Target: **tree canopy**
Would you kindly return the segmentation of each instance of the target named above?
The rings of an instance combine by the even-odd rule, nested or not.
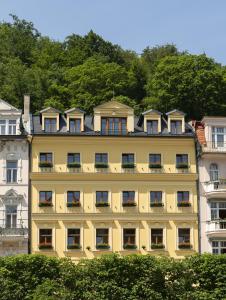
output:
[[[20,19],[12,14],[12,22],[0,22],[0,97],[21,109],[23,100],[23,93],[31,94],[31,106],[32,112],[36,112],[47,106],[52,106],[62,110],[77,106],[92,114],[93,107],[103,102],[109,101],[113,96],[133,107],[138,114],[148,108],[159,108],[163,113],[174,108],[181,109],[187,114],[187,118],[195,118],[200,119],[204,114],[224,115],[226,108],[225,102],[226,84],[226,68],[205,55],[192,55],[185,51],[179,51],[175,45],[169,44],[152,47],[146,47],[140,55],[131,50],[124,49],[107,41],[92,30],[82,37],[76,33],[66,37],[64,41],[56,41],[41,34],[34,26],[32,22]]]

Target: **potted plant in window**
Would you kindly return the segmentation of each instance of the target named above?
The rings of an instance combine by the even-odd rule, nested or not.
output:
[[[67,207],[81,207],[81,205],[80,201],[74,201],[70,202],[67,202]]]
[[[163,166],[159,163],[149,163],[149,168],[157,169],[161,169],[162,167]]]
[[[191,205],[191,203],[187,200],[185,201],[179,201],[177,204],[178,207],[190,207]]]
[[[73,244],[71,244],[67,245],[67,249],[70,250],[77,249],[77,250],[81,249],[81,245],[77,243]]]
[[[40,161],[39,163],[39,167],[42,168],[52,168],[53,167],[53,163],[49,161]]]
[[[106,201],[103,200],[96,202],[95,206],[98,207],[108,207],[109,205],[110,204]]]
[[[176,166],[177,169],[188,169],[189,165],[188,167],[188,163],[177,163]]]
[[[51,202],[47,200],[44,200],[39,202],[39,207],[52,207],[53,206],[52,202]]]
[[[164,249],[165,247],[165,245],[161,243],[157,244],[158,243],[152,243],[151,245],[151,249]]]
[[[101,249],[105,250],[110,249],[110,245],[106,243],[101,243],[96,245],[96,249],[102,250]]]
[[[155,201],[151,201],[150,206],[153,207],[162,207],[165,205],[163,203],[158,200],[153,200]]]
[[[78,162],[69,162],[68,161],[67,166],[69,169],[74,168],[80,168],[81,166],[82,165]]]
[[[133,162],[129,163],[122,163],[122,168],[125,169],[134,169],[135,167],[135,163],[131,163]]]
[[[131,250],[136,250],[137,248],[138,247],[134,244],[124,244],[123,247],[124,249]]]
[[[136,203],[134,199],[129,199],[125,201],[123,201],[122,206],[125,207],[132,207],[136,206]]]
[[[192,247],[190,243],[188,242],[182,242],[178,244],[178,248],[181,249],[191,249]]]
[[[101,168],[106,169],[109,167],[108,164],[109,163],[101,162],[97,162],[99,163],[95,163],[95,168],[99,169],[103,169]]]
[[[53,247],[51,243],[40,243],[39,246],[40,251],[41,250],[48,249],[53,249]]]

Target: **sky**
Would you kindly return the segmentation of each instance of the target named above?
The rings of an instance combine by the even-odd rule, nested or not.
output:
[[[133,50],[140,54],[144,48],[169,43],[173,43],[181,50],[186,50],[193,54],[205,53],[209,56],[214,58],[218,62],[226,65],[226,0],[134,0],[44,0],[0,0],[0,21],[10,21],[9,14],[16,14],[19,18],[34,22],[35,27],[44,35],[47,35],[56,40],[62,41],[69,35],[73,33],[83,35],[92,30],[103,37],[103,38],[121,46],[125,49]]]

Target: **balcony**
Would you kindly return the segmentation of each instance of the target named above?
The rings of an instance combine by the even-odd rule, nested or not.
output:
[[[206,232],[209,237],[226,237],[226,220],[224,219],[219,219],[217,220],[207,221]]]
[[[28,228],[17,227],[13,228],[7,227],[0,227],[0,239],[9,240],[14,240],[19,238],[19,239],[27,237],[28,233]]]
[[[208,153],[226,153],[226,142],[219,142],[207,141],[205,145],[202,145],[202,151]]]
[[[220,179],[216,181],[213,181],[205,182],[205,189],[206,197],[209,198],[222,196],[222,197],[226,196],[226,179]]]

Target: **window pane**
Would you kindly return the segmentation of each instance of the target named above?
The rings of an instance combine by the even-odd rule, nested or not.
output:
[[[161,154],[149,154],[149,163],[156,164],[161,164]]]
[[[79,202],[80,200],[80,191],[68,191],[67,194],[67,202]]]
[[[135,245],[135,236],[136,230],[134,229],[123,229],[123,243],[126,244]]]
[[[160,202],[161,204],[162,200],[162,191],[151,191],[150,194],[151,202]]]
[[[151,229],[151,243],[156,244],[162,244],[163,242],[163,229],[161,228],[159,229]]]
[[[68,153],[68,163],[80,163],[80,153]]]
[[[108,191],[97,191],[96,194],[96,202],[108,202]]]

